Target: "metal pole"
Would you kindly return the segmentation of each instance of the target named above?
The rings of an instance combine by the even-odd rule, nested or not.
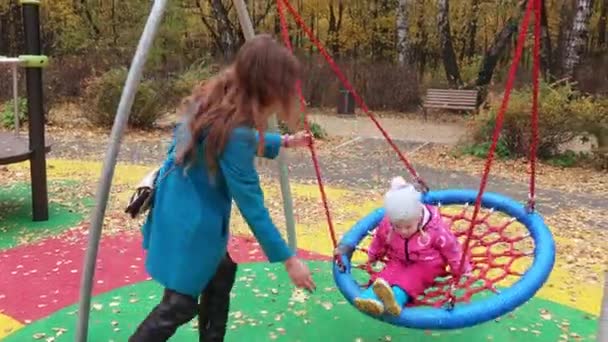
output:
[[[285,160],[285,155],[281,152],[277,158],[279,169],[280,183],[283,202],[284,212],[286,223],[287,237],[290,248],[295,251],[297,250],[297,242],[295,228],[295,222],[293,212],[293,203],[288,174],[288,169]],[[233,0],[244,36],[246,40],[253,38],[255,34],[253,26],[245,4],[244,0]],[[278,124],[276,116],[272,115],[269,119],[269,126],[271,131],[278,131]]]
[[[42,69],[38,67],[26,67],[26,82],[29,123],[29,148],[31,152],[30,159],[30,170],[32,195],[33,217],[33,221],[44,221],[48,220],[48,198],[47,185],[46,162],[45,132],[44,127],[45,121],[43,103]],[[23,23],[25,40],[25,50],[28,55],[41,55],[40,27],[39,10],[39,2],[33,1],[22,2]]]
[[[96,206],[92,215],[87,252],[85,260],[80,292],[79,318],[76,335],[76,342],[87,342],[89,317],[93,281],[97,255],[102,229],[102,225],[106,208],[113,175],[123,133],[126,127],[137,89],[140,83],[144,66],[163,17],[168,0],[155,0],[141,37],[127,77],[118,107],[110,139],[110,144],[107,151],[103,169],[98,186],[96,198]]]
[[[14,113],[14,117],[15,131],[16,135],[19,135],[20,125],[20,120],[19,116],[20,112],[18,96],[18,67],[17,63],[12,65],[13,88]]]
[[[605,272],[605,277],[603,295],[602,307],[600,316],[599,320],[599,325],[597,342],[608,342],[608,272]]]

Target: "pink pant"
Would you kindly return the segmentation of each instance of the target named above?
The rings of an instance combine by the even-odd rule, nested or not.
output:
[[[407,264],[397,260],[387,262],[384,269],[371,279],[381,278],[388,282],[391,286],[397,286],[404,290],[410,297],[415,298],[424,293],[425,290],[433,285],[437,277],[446,276],[446,266],[442,263],[428,263],[420,262]]]

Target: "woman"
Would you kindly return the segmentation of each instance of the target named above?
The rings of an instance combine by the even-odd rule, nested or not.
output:
[[[300,64],[290,52],[267,35],[260,35],[245,43],[238,53],[235,62],[223,72],[208,82],[194,89],[193,94],[185,102],[184,123],[177,128],[172,146],[158,176],[153,207],[143,228],[143,244],[147,252],[146,267],[149,274],[165,288],[162,300],[140,325],[129,342],[152,342],[169,340],[179,326],[191,320],[197,313],[197,299],[215,274],[219,264],[226,255],[231,205],[234,200],[270,262],[283,262],[290,279],[296,286],[313,291],[315,286],[308,268],[289,248],[274,225],[264,204],[264,199],[254,161],[256,155],[272,158],[277,156],[281,147],[304,146],[310,143],[310,137],[302,134],[284,137],[277,134],[264,134],[269,116],[276,110],[286,124],[293,127],[298,117],[295,111],[295,85],[300,73]]]

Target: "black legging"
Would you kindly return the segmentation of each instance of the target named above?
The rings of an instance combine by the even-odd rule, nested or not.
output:
[[[199,342],[220,342],[224,340],[228,318],[230,302],[230,293],[235,282],[237,268],[237,264],[233,261],[227,252],[225,257],[220,264],[216,273],[207,287],[200,297],[198,316],[199,322]]]
[[[190,321],[198,314],[199,324],[199,342],[220,342],[224,340],[230,304],[230,293],[235,281],[237,265],[227,252],[225,257],[221,262],[214,276],[201,295],[198,305],[196,299],[188,295],[181,294],[166,288],[161,302],[154,308],[129,339],[129,342],[165,342],[174,334],[178,327]]]

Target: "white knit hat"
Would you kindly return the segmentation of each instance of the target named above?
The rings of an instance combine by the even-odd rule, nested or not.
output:
[[[391,188],[385,195],[384,202],[384,206],[386,214],[391,221],[395,221],[410,220],[420,215],[422,203],[421,202],[421,194],[415,189],[413,185],[409,184],[401,177],[394,177],[391,182]]]

